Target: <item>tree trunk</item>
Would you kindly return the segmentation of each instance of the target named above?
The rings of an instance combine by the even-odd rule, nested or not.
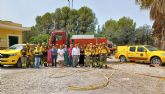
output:
[[[161,36],[162,34],[161,41],[161,49],[164,50],[165,50],[165,28],[162,29],[162,33]]]
[[[162,17],[158,17],[154,22],[153,27],[154,31],[153,32],[154,46],[162,50],[165,50],[165,16],[160,16]]]

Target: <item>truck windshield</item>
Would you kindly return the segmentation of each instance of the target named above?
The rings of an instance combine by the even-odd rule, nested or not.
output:
[[[56,39],[57,41],[62,40],[62,34],[56,34]]]
[[[19,50],[23,49],[23,45],[14,45],[8,48],[14,50]]]
[[[145,46],[145,48],[146,48],[150,51],[158,51],[158,49],[152,46]]]

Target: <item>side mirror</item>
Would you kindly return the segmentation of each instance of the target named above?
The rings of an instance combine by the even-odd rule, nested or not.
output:
[[[147,50],[145,50],[143,51],[147,53]]]

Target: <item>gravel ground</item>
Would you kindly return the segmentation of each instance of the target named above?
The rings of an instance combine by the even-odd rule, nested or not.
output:
[[[0,70],[0,93],[3,94],[165,94],[165,68],[164,66],[160,67],[149,67],[149,65],[145,64],[126,63],[122,64],[118,63],[114,63],[114,61],[117,62],[117,60],[107,60],[111,63],[108,64],[109,68],[108,69],[88,68],[50,68],[52,67],[37,69],[28,68],[26,69],[19,69],[10,67],[2,68]],[[69,88],[75,86],[79,88],[80,90],[73,90],[73,88]],[[93,90],[87,90],[91,88]],[[86,88],[84,89],[80,89],[81,88]]]

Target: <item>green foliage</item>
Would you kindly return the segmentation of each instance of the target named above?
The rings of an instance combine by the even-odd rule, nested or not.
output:
[[[78,11],[79,16],[78,19],[79,23],[78,24],[78,28],[79,26],[77,34],[80,32],[84,33],[87,32],[94,32],[95,30],[95,26],[97,22],[95,15],[90,8],[86,7],[81,7]]]
[[[38,34],[38,32],[37,32],[35,27],[33,27],[35,26],[31,27],[31,31],[24,31],[23,34],[23,43],[25,43],[29,42],[29,40],[33,37],[37,36]]]
[[[75,34],[80,34],[88,32],[93,32],[95,31],[96,19],[95,15],[91,9],[87,7],[83,7],[78,10],[74,9],[70,9],[69,7],[64,7],[62,8],[58,8],[52,13],[47,13],[42,16],[38,16],[36,17],[36,21],[35,30],[40,33],[46,33],[46,34],[50,33],[50,31],[54,29],[67,31],[71,32]]]
[[[105,23],[102,29],[102,32],[100,33],[104,34],[105,34],[105,35],[108,39],[112,41],[116,44],[118,45],[133,44],[134,42],[134,36],[136,24],[133,20],[127,17],[123,17],[118,20],[119,21],[113,20],[111,19],[106,22]]]
[[[150,34],[152,34],[152,30],[150,26],[146,25],[145,25],[143,26],[142,26],[136,29],[135,34],[136,41],[135,39],[136,44],[144,44],[142,45],[146,44],[149,45],[153,45],[152,35]]]
[[[44,43],[42,42],[48,43],[49,37],[50,37],[49,34],[41,34],[35,37],[33,37],[30,39],[30,43]]]
[[[118,45],[127,45],[136,44],[145,45],[147,44],[152,45],[153,42],[151,34],[152,32],[151,27],[147,25],[142,26],[136,29],[135,26],[136,28],[136,24],[132,19],[125,17],[123,17],[118,20],[119,21],[113,20],[111,19],[106,22],[105,23],[102,29],[102,32],[99,33],[105,35],[109,40]]]
[[[96,37],[105,37],[105,35],[100,33],[96,34],[93,35]]]
[[[44,33],[48,34],[50,29],[52,28],[53,24],[52,18],[51,14],[47,12],[47,13],[42,16],[37,16],[36,18],[36,22],[35,29],[36,27],[36,32],[43,33]]]
[[[41,41],[42,38],[44,42],[45,41],[47,40],[40,35],[41,34],[50,34],[52,30],[56,29],[57,30],[62,30],[70,32],[70,34],[84,34],[89,32],[91,33],[95,32],[96,20],[96,19],[95,15],[91,9],[87,7],[83,7],[78,10],[74,9],[70,9],[69,7],[65,7],[61,8],[57,8],[55,11],[55,12],[50,13],[48,12],[41,16],[37,16],[36,19],[36,25],[31,28],[31,31],[25,32],[23,34],[23,41],[25,42],[29,42],[30,39],[30,42],[42,42],[42,39]],[[46,35],[42,35],[44,36]],[[41,36],[41,39],[40,38]]]

